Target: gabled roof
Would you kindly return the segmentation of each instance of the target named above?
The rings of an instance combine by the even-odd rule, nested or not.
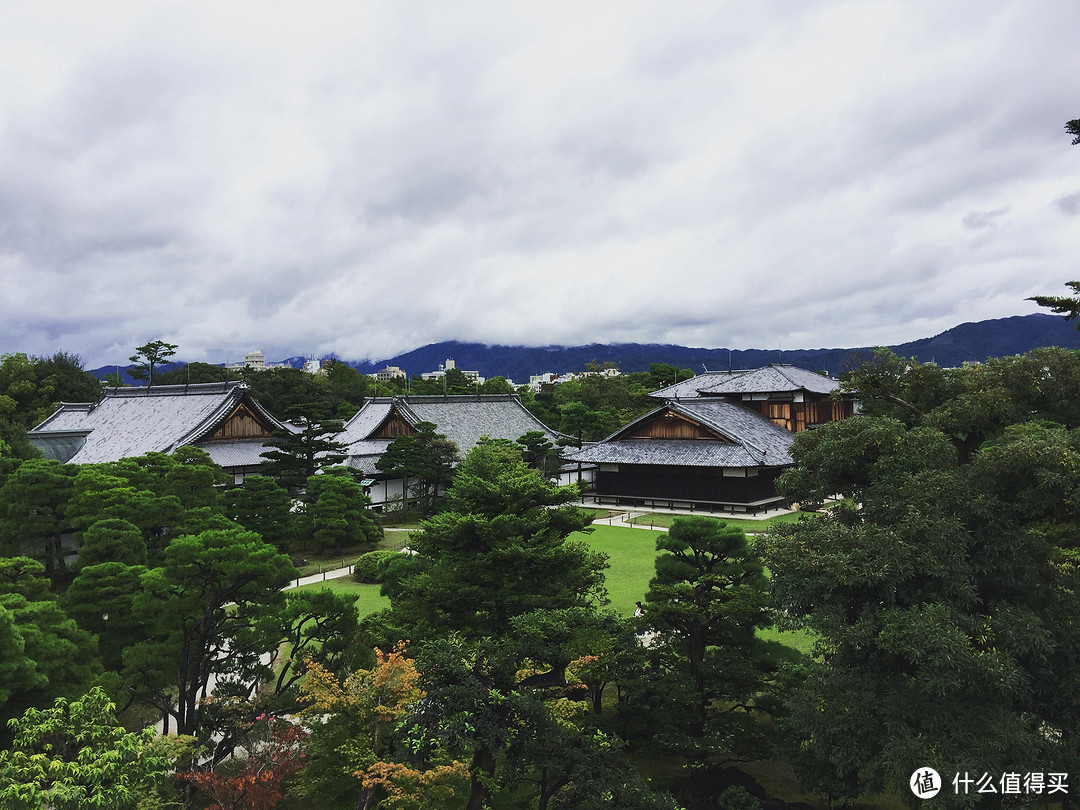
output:
[[[789,451],[795,436],[762,415],[739,404],[720,399],[700,399],[672,401],[639,418],[602,441],[564,456],[568,461],[684,466],[734,467],[786,466],[792,463]],[[689,418],[716,432],[728,440],[701,438],[672,439],[630,438],[636,426],[649,421],[666,410]]]
[[[391,413],[396,413],[412,426],[423,421],[435,423],[437,431],[455,442],[463,454],[474,446],[482,436],[515,440],[530,431],[542,431],[553,443],[559,435],[548,428],[529,412],[515,395],[463,395],[459,396],[414,396],[370,399],[335,439],[347,444],[349,457],[380,455],[389,443],[388,439],[372,438]]]
[[[651,397],[666,399],[679,399],[736,394],[790,393],[800,391],[821,394],[828,394],[839,388],[839,382],[799,367],[781,364],[771,364],[763,368],[743,370],[721,371],[708,371],[703,374],[650,393]]]
[[[397,398],[372,398],[365,402],[357,414],[346,423],[342,432],[337,435],[333,440],[353,446],[358,442],[367,440],[390,414]]]
[[[27,434],[29,440],[49,457],[74,463],[97,463],[144,455],[149,452],[171,452],[179,447],[192,444],[210,434],[242,403],[273,427],[283,427],[280,423],[253,400],[245,383],[233,382],[108,389],[97,403],[62,403],[54,413]]]

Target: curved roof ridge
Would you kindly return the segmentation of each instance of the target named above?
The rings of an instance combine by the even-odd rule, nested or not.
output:
[[[103,397],[125,398],[138,397],[173,396],[192,394],[198,394],[229,393],[233,389],[250,387],[246,383],[236,380],[214,382],[150,386],[128,386],[108,387],[103,390]]]

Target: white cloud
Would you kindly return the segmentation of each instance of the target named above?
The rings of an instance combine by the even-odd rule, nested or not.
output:
[[[1061,127],[1078,113],[1070,82],[1080,66],[1073,38],[1080,16],[1074,6],[972,1],[959,3],[686,3],[663,9],[651,3],[533,4],[139,4],[22,4],[0,32],[0,351],[77,351],[91,364],[123,361],[137,343],[160,336],[179,344],[184,358],[219,361],[259,346],[271,357],[332,351],[347,358],[381,358],[441,339],[533,344],[629,341],[791,348],[902,342],[972,320],[1034,311],[1027,295],[1059,292],[1080,245],[1074,224],[1080,157]]]

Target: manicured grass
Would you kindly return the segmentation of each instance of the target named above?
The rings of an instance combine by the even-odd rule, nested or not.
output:
[[[604,573],[611,608],[625,616],[632,616],[637,601],[644,601],[649,582],[655,574],[656,532],[626,527],[597,525],[588,533],[577,533],[571,536],[574,540],[583,541],[592,549],[608,556],[609,567]],[[389,607],[389,600],[380,595],[379,586],[355,583],[350,576],[302,586],[307,589],[325,589],[354,597],[361,616]],[[760,637],[767,640],[776,640],[807,655],[813,650],[814,636],[806,631],[779,631],[772,627],[759,632]],[[405,532],[387,534],[400,535],[404,540]]]
[[[635,525],[648,525],[668,528],[675,519],[689,516],[702,517],[724,522],[729,525],[747,532],[759,532],[764,531],[771,525],[782,523],[795,523],[802,519],[812,519],[818,515],[812,512],[794,512],[779,515],[759,520],[696,514],[679,515],[667,513],[650,513],[634,517],[629,521]]]
[[[383,539],[377,544],[377,548],[381,550],[386,550],[401,551],[407,544],[412,532],[418,529],[395,529],[385,528]]]
[[[656,542],[656,533],[639,529],[599,525],[593,527],[592,533],[571,535],[573,539],[584,540],[590,547],[607,555],[609,559],[609,567],[605,573],[608,592],[612,608],[622,615],[629,616],[633,614],[636,601],[643,601],[650,581],[655,574]],[[781,631],[774,628],[766,628],[757,634],[764,640],[776,640],[805,654],[811,654],[816,637],[808,631]]]
[[[630,616],[634,613],[635,602],[643,600],[650,580],[655,573],[656,535],[651,532],[622,527],[604,526],[594,526],[591,533],[576,533],[570,538],[584,541],[593,549],[608,555],[610,567],[605,572],[606,583],[612,608],[622,615]]]
[[[757,637],[765,641],[777,641],[786,646],[792,648],[805,655],[811,655],[817,638],[810,630],[781,631],[773,627],[757,630]]]
[[[626,513],[626,509],[618,510],[614,510],[588,506],[579,506],[580,509],[590,514],[594,520],[605,519]]]
[[[350,577],[343,577],[303,586],[296,590],[329,590],[334,593],[349,596],[355,599],[358,612],[361,617],[390,607],[390,600],[380,595],[380,585],[364,584],[357,583]]]

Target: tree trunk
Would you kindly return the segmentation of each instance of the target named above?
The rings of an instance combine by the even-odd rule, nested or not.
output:
[[[486,748],[478,748],[474,754],[470,770],[471,774],[471,792],[465,810],[483,810],[487,806],[491,796],[488,785],[494,774],[495,766],[494,753]]]
[[[704,633],[698,626],[689,630],[689,662],[691,675],[694,685],[697,699],[696,716],[695,721],[691,726],[691,733],[698,737],[703,736],[707,720],[707,701],[705,691],[705,679],[703,663],[706,647]]]
[[[376,798],[376,788],[366,788],[361,791],[357,804],[356,810],[372,810],[377,807],[379,802]]]

